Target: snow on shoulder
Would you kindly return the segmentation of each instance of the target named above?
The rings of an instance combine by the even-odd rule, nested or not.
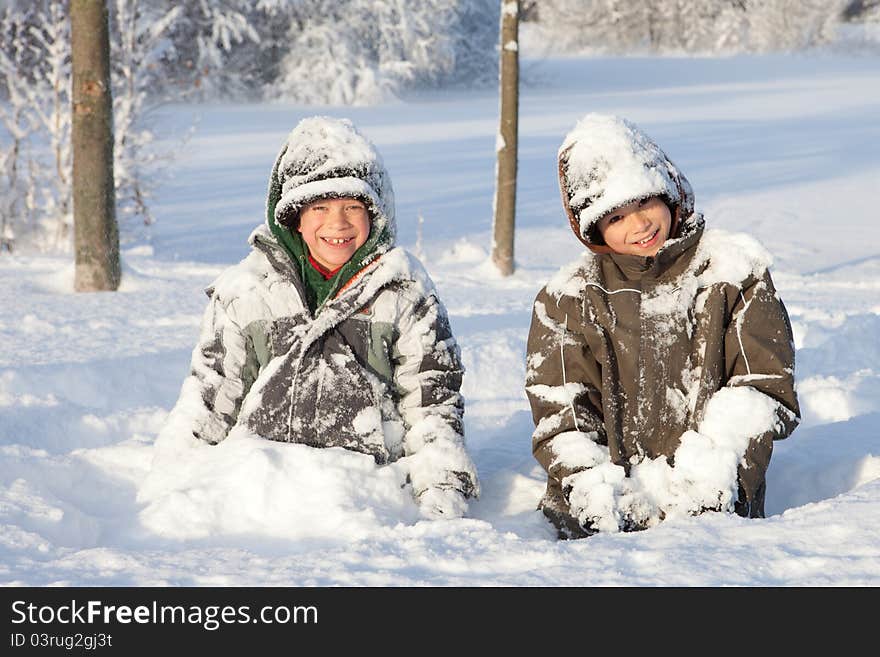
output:
[[[771,254],[753,237],[744,233],[733,233],[718,229],[708,229],[702,234],[695,259],[699,263],[708,262],[708,267],[698,275],[702,286],[707,286],[722,283],[738,284],[750,278],[760,277],[764,271],[770,268],[773,262]]]
[[[691,288],[694,292],[698,289],[721,283],[738,285],[751,278],[758,278],[773,265],[773,257],[754,237],[747,234],[716,229],[706,229],[701,237],[697,251],[691,265],[670,287],[676,291],[684,287]],[[599,284],[598,255],[586,250],[576,260],[565,265],[549,280],[545,287],[548,294],[558,298],[563,296],[580,297],[586,286]],[[656,302],[670,291],[661,285],[652,297]],[[645,310],[651,312],[659,312],[649,305]],[[688,285],[686,278],[692,279]]]
[[[772,256],[755,238],[743,233],[732,233],[717,229],[706,229],[702,235],[693,259],[685,271],[675,279],[665,284],[657,286],[650,294],[643,295],[641,309],[643,313],[663,317],[685,316],[698,294],[714,285],[725,284],[741,287],[747,282],[759,279],[772,265]]]
[[[597,261],[598,257],[590,251],[585,251],[577,259],[563,266],[548,282],[545,286],[547,293],[556,298],[565,296],[577,298],[581,296],[586,287],[597,280],[599,274]]]

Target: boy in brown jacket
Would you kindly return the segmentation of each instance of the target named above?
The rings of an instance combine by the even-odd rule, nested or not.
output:
[[[744,517],[764,517],[765,478],[774,440],[788,437],[800,420],[794,384],[794,349],[789,318],[769,276],[770,255],[749,236],[705,229],[702,215],[695,212],[691,184],[660,148],[633,124],[619,117],[587,114],[568,135],[559,150],[558,165],[563,204],[573,231],[588,249],[579,260],[563,269],[537,294],[529,336],[526,389],[534,417],[533,454],[548,473],[547,490],[539,506],[558,529],[560,538],[578,538],[600,531],[631,531],[653,526],[665,518],[710,510],[734,512]]]

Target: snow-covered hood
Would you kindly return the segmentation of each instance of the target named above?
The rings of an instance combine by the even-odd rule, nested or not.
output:
[[[580,240],[591,250],[602,253],[611,251],[608,247],[596,243],[590,239],[590,231],[599,219],[608,212],[634,201],[651,196],[663,196],[675,209],[671,237],[677,236],[681,223],[690,220],[694,207],[694,196],[690,183],[654,141],[632,123],[620,117],[591,113],[584,116],[565,138],[558,152],[559,181],[563,204],[572,229]]]
[[[266,222],[272,233],[279,237],[282,232],[292,234],[291,223],[303,206],[319,198],[352,197],[363,200],[369,207],[372,219],[370,241],[389,246],[393,244],[396,230],[392,186],[381,157],[372,143],[359,133],[349,120],[316,116],[301,120],[288,136],[274,164],[269,183]]]

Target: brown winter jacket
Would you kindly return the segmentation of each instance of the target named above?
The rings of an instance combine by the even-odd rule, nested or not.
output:
[[[701,215],[692,212],[693,198],[689,183],[672,168],[679,197],[673,207],[680,217],[674,239],[668,240],[654,258],[589,251],[577,262],[561,271],[536,297],[529,336],[526,387],[536,427],[533,436],[533,453],[548,474],[547,490],[540,506],[565,535],[580,535],[561,487],[563,478],[590,465],[558,457],[553,440],[562,433],[576,431],[606,447],[612,462],[628,470],[642,459],[664,456],[674,468],[674,454],[684,431],[697,430],[712,394],[726,386],[748,386],[774,400],[777,420],[752,437],[738,468],[739,497],[735,510],[742,515],[763,517],[763,493],[773,440],[787,437],[799,422],[799,409],[794,387],[794,349],[789,319],[767,270],[769,256],[750,237],[706,230]],[[571,219],[573,214],[564,191],[564,204]],[[577,221],[571,221],[577,235],[583,240]]]
[[[789,319],[766,270],[738,282],[718,282],[700,290],[688,289],[687,280],[708,266],[699,244],[704,228],[700,220],[681,238],[650,259],[635,256],[587,254],[576,270],[554,280],[537,295],[528,342],[527,389],[536,426],[533,436],[533,454],[548,473],[547,493],[542,504],[548,511],[569,514],[561,489],[561,479],[579,469],[578,464],[555,462],[553,438],[566,431],[596,432],[598,442],[608,447],[612,462],[625,467],[642,458],[672,457],[685,430],[697,428],[709,397],[723,386],[750,386],[779,402],[778,424],[753,437],[739,469],[740,505],[751,516],[763,516],[764,479],[772,451],[772,441],[788,436],[798,423],[799,409],[793,383],[794,353]],[[583,384],[570,398],[541,393],[542,387],[557,388],[571,382]]]

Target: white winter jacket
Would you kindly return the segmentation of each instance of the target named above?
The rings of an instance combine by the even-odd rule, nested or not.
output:
[[[464,499],[478,495],[477,471],[464,446],[460,387],[463,371],[458,345],[452,335],[446,313],[429,276],[415,258],[393,244],[393,196],[378,154],[348,122],[319,117],[302,121],[291,134],[276,163],[270,182],[267,224],[257,228],[250,237],[252,251],[244,260],[225,271],[207,291],[211,299],[203,319],[199,341],[192,355],[192,367],[173,413],[174,427],[186,426],[193,437],[215,444],[224,440],[234,426],[241,426],[264,438],[319,447],[341,447],[373,456],[379,465],[405,458],[414,495],[444,515],[457,515],[464,510]],[[316,194],[336,194],[363,197],[371,209],[376,248],[354,267],[354,274],[312,313],[307,303],[300,263],[279,240],[292,240],[288,226],[280,221]]]

